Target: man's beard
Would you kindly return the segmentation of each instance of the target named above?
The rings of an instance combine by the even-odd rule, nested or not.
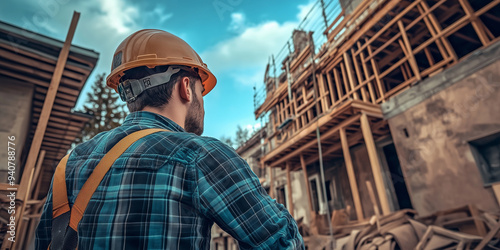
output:
[[[193,133],[197,135],[201,135],[202,134],[204,129],[203,120],[203,111],[201,107],[200,101],[198,100],[197,96],[194,96],[194,99],[189,108],[185,121],[185,131]]]

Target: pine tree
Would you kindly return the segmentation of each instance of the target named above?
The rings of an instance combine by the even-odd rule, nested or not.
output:
[[[222,136],[220,139],[220,141],[221,141],[228,145],[229,146],[234,148],[235,146],[231,137]]]
[[[96,76],[96,80],[92,86],[92,91],[87,94],[87,99],[81,112],[89,114],[93,116],[85,126],[80,136],[75,139],[75,144],[87,141],[96,135],[101,132],[110,130],[116,127],[120,126],[127,114],[125,110],[125,104],[121,104],[119,100],[119,95],[112,89],[106,86],[105,81],[105,72]]]
[[[247,128],[243,128],[239,125],[237,126],[236,137],[235,139],[237,147],[240,147],[246,143],[250,138],[250,132]]]

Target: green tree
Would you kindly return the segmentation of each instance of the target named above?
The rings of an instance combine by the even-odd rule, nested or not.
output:
[[[101,132],[110,130],[116,127],[120,126],[127,114],[125,110],[125,104],[121,104],[119,100],[119,95],[112,89],[106,86],[105,79],[105,72],[96,76],[96,80],[92,86],[92,91],[87,94],[87,99],[81,112],[89,114],[93,116],[85,126],[80,136],[75,139],[75,144],[87,141],[96,135]]]
[[[237,147],[239,147],[241,146],[250,139],[250,132],[248,129],[244,128],[243,128],[239,125],[237,126],[235,142]]]
[[[220,141],[221,141],[228,145],[229,146],[233,147],[234,148],[235,146],[233,141],[231,137],[229,136],[230,137],[224,136],[223,135],[220,139]]]

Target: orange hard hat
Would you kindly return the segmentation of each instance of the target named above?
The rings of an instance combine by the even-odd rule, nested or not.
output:
[[[150,68],[163,65],[182,65],[197,68],[201,78],[205,89],[202,95],[205,95],[213,89],[217,82],[216,78],[210,71],[207,66],[200,57],[185,41],[174,35],[165,31],[153,29],[145,29],[136,32],[129,36],[119,45],[114,54],[111,71],[110,75],[106,79],[107,86],[117,90],[120,78],[124,75],[124,71],[141,66],[146,66]]]

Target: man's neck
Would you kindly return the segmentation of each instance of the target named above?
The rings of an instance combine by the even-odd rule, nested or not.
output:
[[[185,116],[182,115],[181,112],[172,112],[173,109],[167,107],[160,109],[162,108],[150,107],[146,107],[141,111],[146,111],[154,113],[165,117],[171,120],[184,129],[185,129]]]

